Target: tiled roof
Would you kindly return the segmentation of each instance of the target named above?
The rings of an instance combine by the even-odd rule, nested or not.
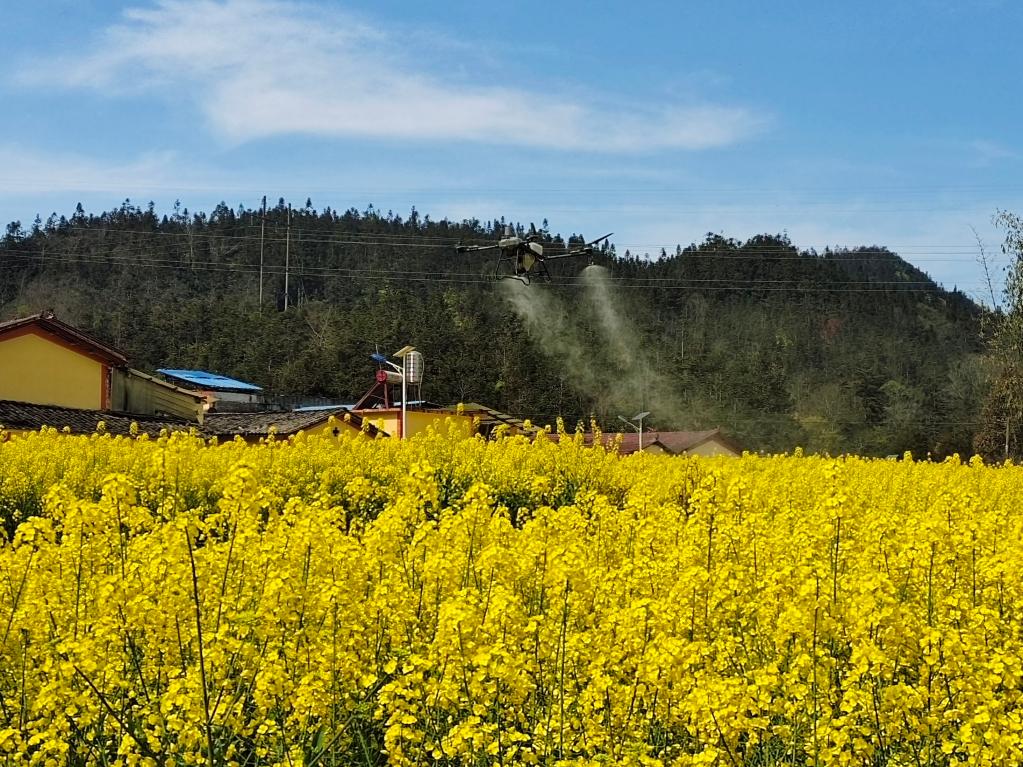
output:
[[[195,429],[203,436],[225,438],[255,438],[268,436],[272,426],[278,436],[285,437],[321,424],[333,416],[341,420],[348,413],[350,425],[358,429],[363,427],[363,419],[341,408],[329,411],[301,412],[212,413],[206,415],[202,426],[188,420],[41,405],[0,400],[0,426],[10,430],[35,431],[47,426],[62,430],[66,427],[73,434],[90,434],[95,432],[99,423],[104,422],[106,433],[129,436],[132,423],[137,424],[138,432],[158,437],[162,430],[181,431]],[[365,424],[368,434],[375,435],[381,432],[370,424]]]
[[[679,454],[692,449],[712,439],[717,439],[736,453],[740,453],[741,449],[718,429],[695,431],[643,431],[644,450],[657,443],[669,453]],[[639,435],[636,431],[627,433],[602,433],[600,442],[609,448],[620,438],[619,453],[625,455],[639,451]],[[588,432],[584,436],[584,445],[593,445],[593,434]],[[550,433],[549,437],[555,441],[559,440],[559,435]],[[574,435],[568,434],[569,439]]]
[[[251,438],[268,436],[272,427],[278,436],[285,437],[319,425],[325,422],[332,416],[341,421],[348,414],[350,424],[358,429],[363,427],[363,419],[358,415],[350,412],[342,407],[329,410],[243,413],[206,413],[202,430],[208,436],[227,437],[241,436]],[[367,423],[367,431],[375,435],[379,431]]]
[[[0,336],[24,327],[35,325],[67,342],[71,345],[81,347],[85,352],[101,358],[106,362],[115,365],[127,365],[127,358],[122,352],[100,340],[72,326],[57,319],[52,312],[47,311],[20,318],[0,322]]]
[[[90,434],[95,432],[99,423],[104,423],[106,432],[115,435],[129,435],[132,423],[137,424],[138,432],[158,437],[162,430],[187,430],[198,425],[194,423],[183,420],[61,407],[0,400],[0,425],[7,429],[35,431],[47,426],[62,430],[66,427],[73,434]]]
[[[694,448],[712,439],[716,439],[737,453],[742,453],[741,448],[721,432],[720,427],[712,430],[681,432],[654,432],[654,441],[660,444],[670,452],[677,454]],[[647,435],[644,433],[644,444],[652,444],[647,442]]]
[[[479,417],[481,431],[485,432],[501,424],[507,425],[523,432],[537,432],[536,427],[526,430],[524,421],[516,417],[488,407],[478,403],[466,403],[459,406],[452,406],[451,410],[455,410],[460,407],[465,415]]]

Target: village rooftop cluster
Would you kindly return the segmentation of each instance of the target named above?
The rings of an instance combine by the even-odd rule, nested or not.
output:
[[[101,431],[115,435],[158,434],[170,431],[193,431],[210,438],[258,441],[272,435],[284,439],[300,432],[338,437],[345,430],[385,437],[407,437],[453,420],[467,431],[490,437],[503,425],[505,432],[535,435],[542,432],[524,420],[478,403],[441,405],[418,398],[402,401],[400,384],[380,364],[367,391],[352,404],[325,403],[316,398],[290,399],[288,407],[268,396],[257,385],[207,371],[160,368],[152,374],[133,368],[125,353],[44,311],[0,323],[0,426],[6,434],[35,431],[48,426],[80,435]],[[635,433],[601,435],[601,440],[624,454],[641,450],[671,454],[738,455],[742,450],[718,429],[701,431],[659,432]],[[583,440],[592,445],[595,436],[587,433]]]

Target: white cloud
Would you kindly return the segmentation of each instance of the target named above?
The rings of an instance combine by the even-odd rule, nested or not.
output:
[[[97,192],[106,191],[128,194],[169,187],[175,175],[180,179],[180,172],[174,173],[175,156],[170,153],[150,153],[125,163],[112,163],[66,153],[42,153],[12,144],[0,144],[0,186],[6,194],[42,194],[54,192]]]
[[[410,39],[395,40],[350,15],[278,0],[159,0],[154,6],[126,11],[123,22],[106,30],[99,44],[75,59],[34,65],[21,76],[27,82],[113,90],[153,90],[195,100],[212,127],[225,138],[239,142],[282,134],[417,140],[469,141],[568,150],[630,152],[669,149],[696,150],[731,145],[761,130],[767,119],[745,107],[703,103],[622,109],[606,107],[569,96],[553,97],[521,88],[488,86],[432,70],[431,58]]]
[[[985,167],[1008,160],[1016,160],[1020,158],[1019,152],[993,141],[979,139],[968,143],[968,148],[973,154],[972,165],[979,167]]]

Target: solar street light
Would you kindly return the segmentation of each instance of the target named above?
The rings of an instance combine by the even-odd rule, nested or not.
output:
[[[650,411],[644,411],[633,416],[631,420],[619,415],[618,419],[625,423],[638,432],[638,447],[639,451],[643,451],[643,419],[650,415]],[[633,422],[638,420],[638,425]]]

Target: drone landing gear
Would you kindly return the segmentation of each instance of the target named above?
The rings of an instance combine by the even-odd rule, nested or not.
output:
[[[496,265],[494,275],[494,279],[516,279],[528,287],[531,283],[533,278],[539,277],[544,281],[549,283],[553,280],[546,264],[542,258],[537,258],[530,255],[526,258],[517,254],[513,256],[506,256],[499,259]],[[506,271],[501,270],[507,264]]]
[[[529,271],[520,269],[515,258],[500,258],[495,266],[494,279],[498,280],[505,279],[513,279],[521,282],[528,287],[531,282]],[[502,272],[502,265],[508,263],[508,272]]]

